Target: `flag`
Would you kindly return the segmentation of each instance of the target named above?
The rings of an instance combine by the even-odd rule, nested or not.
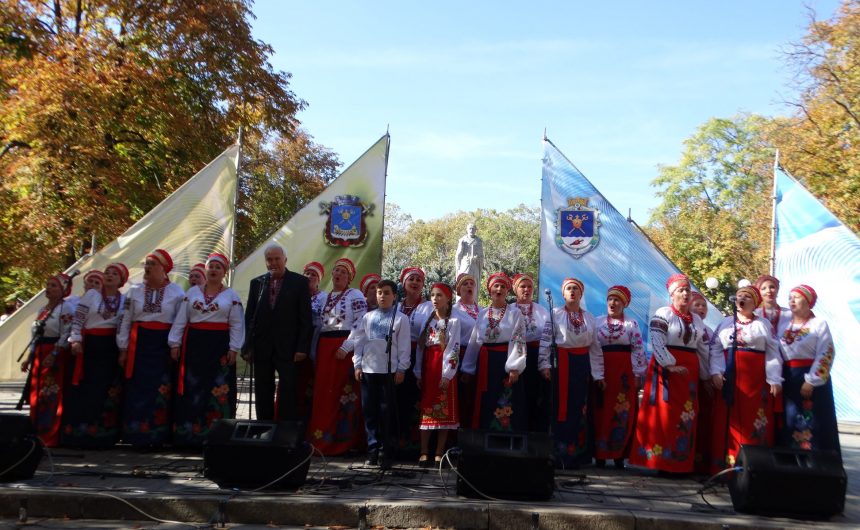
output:
[[[86,256],[66,271],[78,270],[83,274],[74,281],[74,293],[83,294],[82,275],[93,269],[103,270],[109,263],[122,262],[129,268],[129,282],[139,282],[143,274],[143,261],[146,255],[156,248],[163,248],[169,252],[174,262],[171,279],[187,286],[187,275],[192,265],[205,260],[211,252],[220,252],[229,255],[233,235],[234,201],[237,185],[237,165],[240,146],[234,145],[227,149],[155,207],[119,237],[92,256]],[[15,361],[31,339],[30,329],[38,311],[46,301],[41,291],[0,326],[0,380],[24,377]]]
[[[265,249],[274,244],[282,246],[287,253],[287,269],[302,273],[304,266],[311,261],[321,262],[325,269],[325,276],[320,285],[321,290],[331,291],[331,270],[336,260],[343,257],[349,258],[356,266],[356,276],[351,285],[356,288],[362,276],[371,272],[379,273],[381,269],[383,221],[388,151],[390,138],[388,133],[381,138],[333,181],[314,199],[301,209],[261,245],[236,266],[233,278],[233,287],[243,299],[247,298],[250,280],[266,272]]]
[[[778,302],[783,306],[788,306],[788,296],[792,288],[800,284],[811,285],[819,295],[814,310],[815,314],[827,321],[834,341],[835,357],[831,374],[838,419],[842,421],[860,421],[860,387],[856,382],[856,374],[860,372],[860,358],[856,345],[860,332],[860,239],[839,220],[798,182],[777,166],[774,177],[776,201],[775,218],[777,229],[775,248],[775,276],[780,279],[781,287]]]
[[[609,287],[620,284],[630,288],[632,298],[629,307],[625,309],[625,318],[635,319],[643,334],[643,342],[648,342],[650,318],[658,308],[667,306],[670,302],[665,283],[670,275],[681,271],[649,241],[643,233],[614,208],[589,180],[565,157],[551,141],[544,139],[541,208],[542,212],[539,281],[541,290],[548,289],[553,293],[555,307],[565,304],[560,290],[562,282],[566,277],[576,277],[584,283],[585,289],[581,305],[595,316],[606,314],[606,294]],[[706,323],[713,328],[722,318],[720,311],[709,302]]]

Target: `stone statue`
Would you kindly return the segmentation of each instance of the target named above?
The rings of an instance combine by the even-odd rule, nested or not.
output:
[[[481,238],[475,234],[477,230],[474,223],[469,223],[467,227],[466,233],[459,241],[456,256],[456,275],[463,273],[467,273],[474,277],[478,288],[482,285],[481,281],[481,277],[484,265],[483,243]]]

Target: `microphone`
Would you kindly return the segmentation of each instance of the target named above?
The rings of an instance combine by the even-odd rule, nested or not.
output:
[[[737,300],[737,296],[733,295],[730,295],[728,299],[730,302],[735,303]]]
[[[551,290],[548,288],[544,290],[545,298],[546,296],[547,301],[551,303],[552,299]]]

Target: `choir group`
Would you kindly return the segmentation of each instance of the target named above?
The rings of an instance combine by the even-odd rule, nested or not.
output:
[[[451,432],[459,427],[512,432],[542,431],[553,434],[556,466],[571,469],[595,461],[597,466],[630,464],[673,473],[714,473],[733,465],[742,444],[840,452],[830,374],[835,352],[827,323],[813,313],[817,293],[805,284],[791,289],[788,309],[775,303],[780,281],[767,274],[736,292],[736,316],[727,316],[713,331],[704,324],[708,304],[679,273],[666,281],[669,303],[650,318],[650,361],[636,320],[624,317],[633,293],[621,284],[607,289],[605,314],[596,317],[580,306],[586,286],[574,277],[562,281],[564,304],[549,311],[533,301],[534,279],[525,274],[492,273],[483,287],[470,274],[461,274],[453,286],[434,282],[425,293],[425,273],[418,267],[405,268],[398,279],[406,294],[399,303],[396,282],[369,273],[352,289],[357,269],[348,258],[337,259],[331,271],[331,292],[320,291],[326,268],[316,261],[305,265],[303,276],[287,271],[285,251],[275,245],[266,250],[268,273],[252,280],[247,310],[235,291],[223,285],[230,261],[217,252],[191,270],[187,293],[167,278],[173,263],[167,251],[157,249],[145,259],[143,283],[120,292],[130,273],[120,262],[85,275],[86,292],[80,299],[70,296],[72,279],[60,273],[46,281],[47,304],[38,317],[45,324],[23,369],[30,371],[30,416],[46,446],[109,447],[119,441],[140,447],[201,446],[214,420],[236,417],[236,355],[243,354],[256,367],[258,419],[304,419],[307,440],[327,456],[367,450],[367,464],[389,467],[394,457],[412,451],[423,467],[440,463]],[[479,286],[487,290],[491,305],[482,308],[476,303]]]

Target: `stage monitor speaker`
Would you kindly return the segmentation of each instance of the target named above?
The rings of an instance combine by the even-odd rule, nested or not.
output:
[[[33,477],[43,454],[43,450],[28,415],[14,414],[0,414],[0,482],[8,482],[29,479]]]
[[[458,445],[461,451],[457,461],[457,493],[465,497],[482,498],[480,493],[496,498],[531,500],[546,500],[552,497],[554,489],[554,468],[551,437],[543,432],[513,433],[484,430],[471,430],[461,429],[458,433]]]
[[[295,489],[304,484],[309,469],[312,447],[303,441],[303,422],[292,421],[217,420],[212,426],[203,446],[204,466],[204,476],[222,487],[256,488],[271,484],[266,488],[277,489]]]
[[[740,512],[782,516],[820,519],[843,513],[847,486],[847,477],[840,456],[831,452],[810,451],[742,445],[735,464],[743,469],[734,474],[728,483],[734,509]]]

